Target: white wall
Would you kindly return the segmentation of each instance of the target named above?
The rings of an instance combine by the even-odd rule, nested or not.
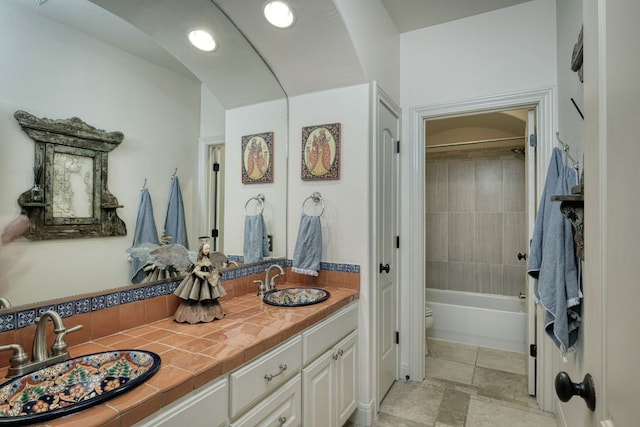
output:
[[[293,258],[303,201],[315,191],[320,192],[325,202],[325,211],[321,218],[323,247],[321,261],[354,264],[360,265],[359,362],[359,401],[368,408],[374,398],[374,374],[371,359],[371,334],[374,328],[370,321],[371,283],[369,259],[370,195],[369,169],[370,155],[370,84],[360,85],[297,96],[290,98],[289,133],[290,138],[287,245],[288,258]],[[340,180],[320,181],[301,181],[302,127],[331,123],[341,123],[341,151]]]
[[[226,111],[225,156],[226,167],[224,232],[225,232],[224,252],[228,255],[243,255],[244,212],[245,202],[260,193],[265,196],[263,215],[267,229],[267,233],[273,236],[273,254],[281,256],[286,255],[287,185],[287,100],[283,99]],[[242,136],[273,131],[273,183],[242,184]]]
[[[409,107],[508,93],[551,86],[556,84],[556,53],[555,0],[533,0],[518,5],[427,28],[401,34],[401,105],[404,110]]]
[[[0,295],[17,304],[104,289],[128,284],[128,264],[125,251],[132,243],[141,187],[146,177],[153,204],[158,233],[162,234],[171,177],[177,166],[187,213],[186,219],[191,241],[198,235],[191,228],[192,218],[189,208],[193,206],[193,192],[199,131],[200,83],[154,65],[52,21],[29,14],[22,7],[0,2],[0,62],[3,68],[0,89],[0,214],[5,220],[19,214],[18,196],[31,187],[33,180],[34,143],[20,128],[12,113],[21,109],[40,117],[60,119],[76,116],[93,126],[110,131],[122,131],[125,137],[121,145],[109,154],[108,188],[125,208],[118,209],[118,215],[126,222],[128,236],[117,237],[30,242],[23,245],[21,259],[26,266],[9,279],[0,277]]]
[[[350,35],[355,46],[367,80],[376,82],[394,102],[399,103],[400,91],[400,39],[398,31],[380,0],[336,0],[335,2],[342,15]]]

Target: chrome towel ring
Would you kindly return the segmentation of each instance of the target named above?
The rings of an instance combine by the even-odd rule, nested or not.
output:
[[[303,201],[302,208],[304,214],[311,216],[321,216],[323,213],[325,209],[325,204],[323,199],[320,193],[318,192],[314,192],[308,197]],[[305,209],[308,205],[309,200],[315,203],[316,205],[319,204],[321,205],[321,210],[319,214],[311,214],[306,212]]]
[[[249,205],[252,201],[256,201],[257,203],[257,212],[250,215],[257,215],[262,213],[264,209],[264,204],[265,196],[261,193],[257,195],[248,199],[246,203],[245,202],[244,211],[245,215],[248,215],[248,209],[247,209]]]

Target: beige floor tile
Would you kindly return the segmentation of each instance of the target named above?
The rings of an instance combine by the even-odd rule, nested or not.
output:
[[[479,395],[486,395],[491,397],[514,400],[528,404],[531,398],[527,391],[527,379],[525,375],[521,375],[490,369],[480,367],[476,367],[473,379],[472,385],[478,388]]]
[[[555,417],[537,414],[511,407],[504,406],[494,403],[489,403],[474,399],[471,399],[465,427],[556,427],[556,422]]]
[[[426,378],[436,378],[440,379],[468,385],[472,384],[474,369],[474,365],[473,365],[452,361],[431,357],[426,357]]]
[[[443,387],[430,384],[424,382],[420,383],[396,381],[382,402],[380,408],[380,412],[389,415],[418,423],[423,423],[430,426],[435,423],[444,391]]]
[[[430,427],[434,424],[421,422],[417,422],[400,417],[395,416],[381,412],[378,417],[375,421],[373,425],[375,427]]]
[[[428,356],[441,359],[459,362],[473,365],[474,363],[475,365],[478,352],[478,346],[458,343],[436,339],[428,338],[427,341]]]
[[[526,375],[526,354],[524,353],[513,352],[488,348],[484,347],[479,347],[476,366],[504,371],[522,375]]]

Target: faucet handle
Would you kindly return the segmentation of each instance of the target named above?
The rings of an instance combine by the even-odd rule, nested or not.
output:
[[[254,280],[253,283],[256,283],[258,287],[257,297],[258,296],[263,296],[267,289],[265,283],[261,280]]]
[[[64,336],[69,333],[82,329],[84,325],[77,325],[67,329],[57,330],[55,331],[56,337],[54,342],[51,348],[53,356],[57,356],[66,353],[68,345],[64,340]]]
[[[21,366],[29,361],[29,357],[24,351],[22,346],[18,344],[9,344],[0,346],[0,351],[13,350],[13,355],[9,359],[10,367],[15,368]]]
[[[271,290],[275,290],[276,288],[276,279],[279,277],[287,275],[284,273],[279,273],[273,276],[272,275],[270,282],[269,287]]]

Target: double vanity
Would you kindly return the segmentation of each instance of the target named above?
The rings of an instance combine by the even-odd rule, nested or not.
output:
[[[218,425],[244,426],[269,425],[342,426],[357,407],[357,346],[358,290],[332,283],[322,287],[330,297],[316,304],[294,307],[266,305],[253,291],[221,301],[227,314],[223,320],[193,325],[175,323],[170,317],[94,339],[68,348],[75,361],[84,355],[106,353],[127,349],[158,354],[161,359],[160,370],[138,386],[76,413],[47,421],[29,420],[40,425],[122,426],[127,425],[151,426]],[[6,374],[7,367],[0,374]]]

